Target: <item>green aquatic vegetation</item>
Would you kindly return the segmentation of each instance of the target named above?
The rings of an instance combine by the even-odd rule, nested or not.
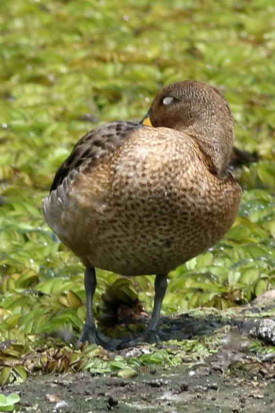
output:
[[[168,341],[160,348],[155,345],[146,345],[137,350],[135,356],[131,350],[127,351],[122,355],[113,353],[105,350],[95,345],[87,345],[82,350],[76,349],[52,339],[48,339],[46,343],[42,340],[35,342],[35,338],[30,335],[26,345],[13,344],[9,343],[0,350],[0,359],[2,367],[0,374],[0,383],[3,385],[17,381],[21,382],[26,379],[27,375],[37,372],[50,373],[58,373],[82,371],[90,371],[93,375],[111,373],[121,377],[129,378],[134,376],[143,369],[148,367],[161,365],[166,368],[179,365],[185,363],[191,366],[203,360],[210,355],[218,351],[222,344],[222,340],[227,332],[228,328],[227,326],[217,330],[212,336],[189,340],[184,340],[180,342],[173,340]]]
[[[237,174],[244,190],[240,212],[232,228],[223,240],[208,251],[171,272],[168,291],[163,308],[164,313],[180,312],[201,306],[222,309],[246,303],[275,285],[274,261],[275,215],[275,169],[274,58],[274,6],[272,0],[253,0],[249,2],[214,2],[166,0],[161,2],[110,0],[104,2],[68,1],[2,0],[0,4],[0,57],[1,61],[0,90],[0,342],[12,343],[12,361],[3,367],[0,378],[1,383],[24,379],[33,370],[20,361],[23,355],[34,354],[38,346],[48,341],[49,345],[38,371],[63,371],[79,362],[79,369],[87,368],[77,360],[81,356],[70,348],[63,354],[51,336],[55,334],[71,341],[79,335],[85,315],[82,265],[57,239],[44,222],[41,209],[42,199],[46,196],[56,169],[69,153],[75,141],[99,123],[119,119],[139,119],[144,116],[154,95],[161,86],[178,80],[190,78],[209,82],[222,89],[230,103],[236,124],[236,145],[242,149],[259,152],[260,161],[244,167]],[[123,297],[137,297],[150,311],[153,294],[153,277],[136,277],[127,288],[122,282]],[[135,372],[134,362],[118,365],[103,356],[92,361],[89,369],[94,372],[115,371],[131,376]],[[118,275],[99,270],[96,304],[97,317],[101,317],[106,289],[117,282]],[[160,352],[151,357],[143,356],[143,363],[169,363],[169,357]]]
[[[7,396],[3,395],[5,394],[0,394],[0,405],[1,411],[15,411],[15,404],[17,404],[20,400],[20,396],[16,393],[12,393]]]

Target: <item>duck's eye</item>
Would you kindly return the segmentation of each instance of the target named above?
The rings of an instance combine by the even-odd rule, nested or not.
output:
[[[163,98],[162,102],[164,106],[165,104],[166,106],[172,104],[174,102],[175,102],[176,99],[175,98],[171,96],[166,96],[168,97]]]

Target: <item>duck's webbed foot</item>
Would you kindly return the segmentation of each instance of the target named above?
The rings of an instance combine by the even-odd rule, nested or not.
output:
[[[113,339],[106,337],[103,333],[99,332],[95,325],[91,325],[85,324],[80,337],[78,341],[78,346],[80,346],[85,343],[94,344],[99,345],[105,349],[110,350],[115,350],[120,347],[122,340],[120,339]]]
[[[78,345],[79,344],[87,342],[90,344],[96,344],[101,346],[105,348],[108,348],[108,344],[111,340],[107,338],[104,334],[100,333],[95,326],[96,325],[91,325],[85,324],[80,337],[78,341]]]

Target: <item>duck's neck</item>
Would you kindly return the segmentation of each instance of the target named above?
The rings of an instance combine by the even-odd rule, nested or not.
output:
[[[208,159],[209,164],[212,172],[218,175],[222,175],[226,169],[230,161],[232,153],[233,147],[233,123],[226,128],[223,127],[216,123],[212,128],[210,124],[202,123],[201,125],[197,123],[183,128],[179,125],[175,128],[194,138],[200,147],[201,151],[205,154]]]

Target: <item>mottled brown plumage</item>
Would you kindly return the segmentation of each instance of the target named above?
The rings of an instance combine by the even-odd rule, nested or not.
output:
[[[155,335],[161,302],[166,290],[166,273],[207,249],[219,240],[231,226],[237,213],[241,194],[240,187],[227,169],[233,146],[233,121],[227,102],[217,90],[201,82],[185,81],[166,87],[156,96],[148,113],[154,128],[127,122],[115,122],[104,125],[89,133],[77,143],[70,156],[59,169],[54,180],[50,195],[43,201],[46,220],[62,241],[78,255],[87,268],[85,282],[88,304],[86,326],[80,339],[104,344],[94,326],[91,307],[96,280],[93,268],[97,267],[127,275],[157,274],[155,306],[152,319],[149,326],[149,335]]]

